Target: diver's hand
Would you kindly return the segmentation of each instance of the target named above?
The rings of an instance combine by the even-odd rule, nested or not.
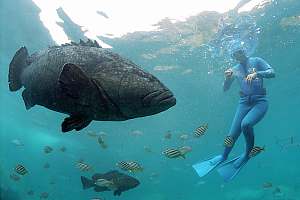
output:
[[[225,77],[225,79],[229,79],[232,78],[233,74],[233,70],[231,68],[227,69],[224,73]]]
[[[257,74],[254,70],[254,72],[248,75],[247,74],[246,81],[249,85],[250,84],[253,82],[251,81],[257,77]]]

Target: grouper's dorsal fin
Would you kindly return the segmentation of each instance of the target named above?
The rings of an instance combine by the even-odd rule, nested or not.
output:
[[[8,74],[9,82],[9,87],[10,91],[16,91],[20,89],[23,85],[22,84],[22,79],[21,81],[22,74],[24,70],[28,65],[27,62],[26,62],[29,55],[28,56],[28,51],[26,47],[21,47],[15,54],[9,66],[9,76]]]
[[[86,42],[80,39],[81,40],[77,43],[72,41],[69,43],[62,44],[61,46],[86,46],[91,47],[102,48],[95,39],[93,42],[92,40],[88,39]]]

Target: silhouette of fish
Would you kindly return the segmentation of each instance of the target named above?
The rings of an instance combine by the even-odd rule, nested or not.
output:
[[[9,87],[10,91],[16,91],[24,87],[22,96],[27,110],[36,105],[40,105],[54,111],[70,115],[70,117],[65,118],[61,126],[63,132],[74,130],[78,131],[88,126],[93,120],[102,121],[122,121],[156,114],[165,111],[176,104],[176,100],[171,91],[166,87],[154,76],[142,70],[139,66],[115,53],[103,48],[95,41],[89,40],[85,42],[81,40],[79,43],[72,42],[59,46],[53,46],[29,56],[28,51],[25,47],[20,48],[16,53],[11,62],[9,68]]]
[[[81,181],[84,189],[95,188],[93,189],[97,192],[109,191],[113,191],[114,195],[116,196],[120,196],[122,192],[132,189],[138,186],[140,183],[138,180],[132,177],[125,174],[121,173],[116,170],[112,171],[111,171],[104,174],[97,173],[92,176],[92,179],[89,179],[83,176],[81,176]],[[102,183],[104,179],[105,180],[114,184],[107,187],[97,185],[97,180],[101,180]]]

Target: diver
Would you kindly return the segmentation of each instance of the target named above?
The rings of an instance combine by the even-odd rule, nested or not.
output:
[[[274,78],[275,74],[273,69],[264,59],[257,57],[248,57],[246,51],[243,47],[239,46],[232,51],[232,58],[233,58],[240,63],[235,66],[225,71],[225,80],[223,84],[223,90],[227,91],[236,78],[240,86],[240,98],[236,113],[232,123],[230,131],[224,141],[224,150],[222,154],[205,161],[193,165],[193,167],[201,178],[217,167],[223,164],[218,170],[219,174],[223,177],[225,181],[230,181],[235,177],[250,158],[250,153],[254,145],[254,132],[253,128],[264,116],[268,108],[268,102],[266,96],[266,90],[263,86],[263,78]],[[234,145],[241,133],[243,133],[246,144],[245,152],[241,155],[227,162],[225,162]]]

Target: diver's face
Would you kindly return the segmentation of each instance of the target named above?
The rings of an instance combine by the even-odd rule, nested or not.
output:
[[[233,53],[233,58],[240,62],[244,62],[247,58],[247,57],[244,52],[243,50],[239,50]]]

